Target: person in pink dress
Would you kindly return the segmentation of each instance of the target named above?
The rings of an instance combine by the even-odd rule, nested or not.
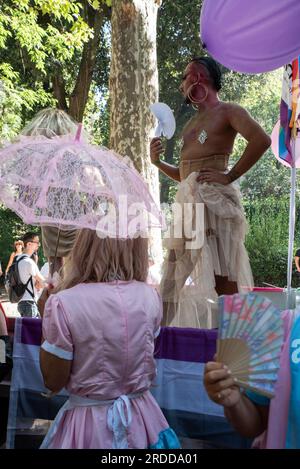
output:
[[[96,449],[125,448],[180,448],[177,437],[169,425],[150,391],[151,385],[157,371],[153,355],[155,337],[159,334],[162,315],[162,303],[157,291],[146,283],[148,268],[148,240],[140,237],[124,240],[98,237],[95,231],[84,229],[79,232],[73,249],[64,267],[64,278],[61,284],[47,300],[43,317],[43,342],[41,347],[40,364],[46,387],[55,394],[65,387],[69,394],[69,399],[61,409],[43,441],[41,448]]]

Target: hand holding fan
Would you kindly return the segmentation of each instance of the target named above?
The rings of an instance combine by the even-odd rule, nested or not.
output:
[[[217,345],[217,361],[227,365],[239,386],[250,389],[268,397],[274,397],[274,386],[276,382],[279,368],[280,356],[284,333],[280,311],[267,299],[251,293],[246,295],[240,294],[229,296],[222,296],[219,300],[219,325]]]
[[[164,103],[158,102],[150,105],[150,109],[153,114],[157,118],[158,122],[157,126],[155,130],[155,137],[165,136],[167,139],[171,139],[175,133],[176,125],[175,119],[172,111],[169,106]]]

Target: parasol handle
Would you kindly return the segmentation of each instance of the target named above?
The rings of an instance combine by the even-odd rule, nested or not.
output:
[[[83,124],[81,123],[79,123],[77,129],[77,130],[75,138],[75,142],[80,142],[80,140]]]
[[[61,231],[59,226],[58,229],[56,242],[54,258],[50,264],[50,273],[51,279],[53,276],[55,271],[59,272],[56,270],[58,266],[58,257],[57,255],[59,243],[60,237],[60,233]]]

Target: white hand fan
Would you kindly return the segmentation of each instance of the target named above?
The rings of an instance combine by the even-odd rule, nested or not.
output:
[[[169,106],[164,103],[158,102],[150,105],[150,109],[153,114],[157,118],[158,122],[157,126],[155,130],[155,137],[159,137],[162,135],[166,137],[167,139],[171,139],[175,133],[176,125],[175,119],[172,111]]]
[[[274,396],[274,386],[276,382],[279,368],[280,354],[284,336],[283,325],[280,311],[267,299],[252,293],[246,295],[240,294],[219,297],[219,325],[217,345],[217,361],[227,365],[239,386],[250,389],[269,398]]]

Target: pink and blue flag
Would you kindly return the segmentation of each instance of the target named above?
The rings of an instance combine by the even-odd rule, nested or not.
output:
[[[300,123],[299,119],[300,115],[300,101],[299,97],[300,91],[300,55],[295,60],[284,67],[283,83],[282,88],[282,97],[280,107],[280,117],[279,140],[279,158],[291,166],[295,166],[295,156],[292,149],[291,142],[291,138],[296,139],[297,134],[300,130]]]

